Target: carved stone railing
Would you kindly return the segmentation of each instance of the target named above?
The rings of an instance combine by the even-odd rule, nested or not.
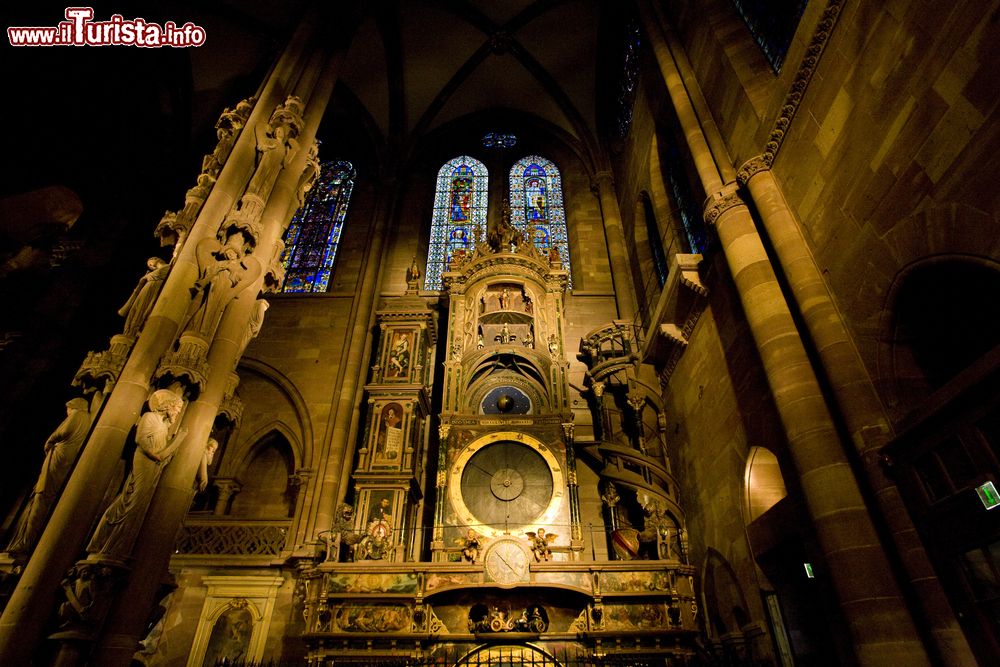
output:
[[[183,526],[175,545],[175,555],[206,556],[232,555],[237,556],[276,556],[284,549],[291,520],[238,520],[188,519]]]

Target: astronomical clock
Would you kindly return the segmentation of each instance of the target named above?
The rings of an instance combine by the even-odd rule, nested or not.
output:
[[[527,561],[535,559],[525,535],[541,529],[554,537],[549,556],[552,561],[575,560],[582,549],[575,464],[568,440],[572,416],[568,404],[567,363],[562,350],[566,272],[535,252],[482,252],[461,268],[443,274],[449,300],[448,358],[444,363],[443,401],[439,417],[439,463],[432,551],[435,562],[455,562],[471,530],[481,544],[488,578],[506,584],[527,576]]]
[[[308,660],[317,663],[394,661],[403,651],[436,664],[487,665],[527,662],[557,667],[552,655],[574,653],[583,665],[624,640],[633,652],[659,658],[690,657],[697,625],[692,570],[668,544],[681,534],[660,521],[665,508],[680,517],[666,460],[657,460],[655,434],[618,428],[598,435],[608,441],[575,442],[566,352],[564,303],[567,277],[557,253],[545,257],[501,222],[488,244],[480,238],[443,273],[444,290],[438,300],[418,291],[415,268],[409,272],[407,293],[387,300],[377,313],[377,337],[350,477],[351,484],[315,565],[303,568],[301,580]],[[600,413],[601,387],[611,416],[624,414],[611,401],[630,381],[615,385],[618,361],[604,359],[601,337],[596,348],[589,398],[574,388],[577,405],[590,403]],[[588,465],[587,516],[584,524],[578,466]],[[625,432],[641,434],[634,444],[613,440]],[[635,363],[630,355],[620,361],[622,370]],[[648,508],[646,525],[636,525]]]

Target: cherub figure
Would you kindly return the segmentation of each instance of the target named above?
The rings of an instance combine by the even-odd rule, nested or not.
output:
[[[463,558],[473,564],[477,562],[482,549],[482,536],[477,533],[474,529],[470,528],[465,538],[457,538],[456,543],[462,547],[462,554]]]
[[[551,560],[551,550],[549,545],[557,538],[557,534],[547,533],[544,528],[539,527],[536,532],[529,531],[525,533],[529,538],[531,545],[531,550],[534,556],[536,562],[547,561]]]

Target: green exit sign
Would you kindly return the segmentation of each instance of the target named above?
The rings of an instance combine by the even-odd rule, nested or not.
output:
[[[1000,506],[1000,495],[993,481],[989,481],[976,488],[977,493],[984,506],[988,511]]]

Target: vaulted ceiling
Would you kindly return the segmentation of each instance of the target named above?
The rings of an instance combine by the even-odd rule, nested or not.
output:
[[[597,97],[602,3],[598,0],[400,0],[396,2],[366,2],[361,4],[361,14],[338,79],[366,117],[366,124],[377,136],[375,142],[406,148],[451,121],[489,110],[507,110],[532,117],[543,125],[556,129],[582,153],[593,155],[597,145]],[[227,83],[259,75],[306,9],[309,0],[284,2],[278,12],[274,3],[213,1],[203,4],[177,6],[175,20],[194,20],[201,14],[210,39],[203,48],[191,50],[195,124],[212,122],[221,108],[233,103],[221,93]]]
[[[506,108],[531,114],[561,129],[581,143],[590,145],[594,138],[596,121],[594,108],[598,35],[598,6],[593,2],[554,0],[527,0],[498,2],[491,0],[429,0],[401,3],[368,16],[360,26],[347,57],[341,79],[361,101],[384,136],[419,136],[458,117],[492,108]]]

